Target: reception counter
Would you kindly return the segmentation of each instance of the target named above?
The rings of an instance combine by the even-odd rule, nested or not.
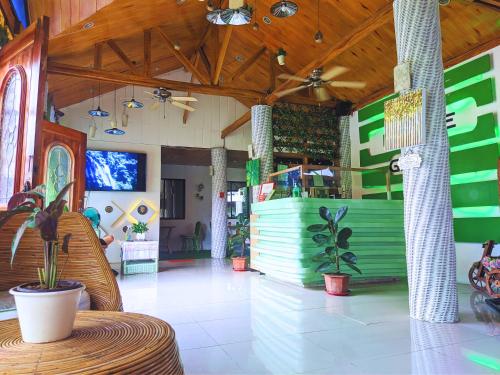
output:
[[[326,206],[333,211],[346,204],[349,208],[347,216],[342,220],[340,227],[349,227],[353,230],[349,250],[358,256],[358,266],[363,272],[361,276],[346,267],[341,270],[353,275],[353,280],[379,280],[406,276],[405,244],[403,220],[403,201],[398,201],[301,198],[285,198],[252,204],[251,229],[251,267],[273,278],[302,286],[316,285],[322,283],[323,278],[321,274],[314,272],[319,263],[311,261],[312,256],[319,252],[322,248],[316,246],[312,239],[313,233],[306,231],[309,225],[325,222],[318,216],[319,207]]]

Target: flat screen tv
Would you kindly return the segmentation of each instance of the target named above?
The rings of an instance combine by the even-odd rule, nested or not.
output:
[[[146,191],[146,154],[139,153],[96,150],[86,150],[86,191],[126,191],[130,192],[134,191],[141,192]]]

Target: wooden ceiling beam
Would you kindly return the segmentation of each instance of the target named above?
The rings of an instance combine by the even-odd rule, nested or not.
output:
[[[160,87],[164,87],[170,90],[187,92],[189,89],[194,93],[223,96],[262,99],[264,95],[262,92],[253,90],[214,86],[162,79],[146,77],[132,74],[113,72],[89,68],[73,66],[49,61],[47,70],[49,74],[55,74],[83,79],[88,79],[119,84],[131,85],[156,88]]]
[[[102,50],[103,44],[101,43],[96,43],[94,47],[94,60],[93,65],[94,69],[101,69],[102,67]]]
[[[205,51],[203,47],[202,47],[198,50],[200,55],[201,61],[203,64],[208,74],[210,75],[212,71],[212,68]]]
[[[110,39],[106,41],[106,43],[120,60],[127,66],[132,73],[136,73],[137,68],[135,64],[131,61],[123,51],[117,44],[113,39]]]
[[[444,69],[449,68],[465,61],[477,55],[492,49],[499,45],[500,45],[500,37],[489,40],[484,43],[476,45],[471,49],[469,49],[465,52],[447,59],[443,64]],[[382,88],[378,90],[366,97],[362,99],[354,105],[353,109],[358,110],[390,94],[394,93],[394,87],[392,84]]]
[[[269,85],[268,92],[272,92],[275,90],[276,84],[276,73],[275,60],[275,56],[270,49],[269,51],[268,49],[269,69]]]
[[[230,75],[226,81],[227,81],[227,83],[237,80],[240,76],[244,75],[258,60],[266,51],[266,47],[264,46],[263,46],[255,53],[244,62],[240,66],[237,70]]]
[[[165,41],[167,47],[170,51],[179,61],[186,69],[187,71],[192,73],[199,82],[207,86],[209,83],[203,75],[191,62],[182,52],[176,50],[173,43],[166,34],[160,27],[156,27],[155,29],[161,36]]]
[[[149,29],[144,31],[144,63],[143,72],[144,76],[149,77],[151,77],[151,63],[152,59],[151,48],[151,29]]]
[[[214,85],[218,85],[219,83],[221,73],[224,61],[228,48],[233,28],[233,26],[229,25],[230,26],[226,26],[226,30],[222,44],[219,50],[214,76],[212,82]]]
[[[392,12],[393,7],[392,2],[388,2],[387,4],[378,10],[346,36],[342,38],[322,55],[315,59],[305,66],[294,75],[301,77],[305,77],[310,74],[313,69],[327,64],[343,53],[357,44],[380,27],[391,21],[393,17]],[[283,90],[297,86],[300,82],[288,80],[281,84],[270,94],[266,98],[265,102],[270,106],[279,99],[276,93]],[[244,115],[222,130],[221,134],[221,138],[225,138],[229,134],[247,122],[251,116],[250,111],[247,111]]]

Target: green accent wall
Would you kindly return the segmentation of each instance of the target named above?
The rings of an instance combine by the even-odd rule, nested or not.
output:
[[[445,80],[447,113],[454,112],[453,121],[457,126],[448,130],[450,149],[450,169],[452,180],[460,183],[453,183],[451,190],[454,213],[455,238],[457,242],[483,242],[488,239],[500,240],[500,213],[498,187],[498,177],[493,178],[487,171],[496,170],[500,151],[500,133],[497,110],[484,111],[481,107],[495,103],[496,82],[493,74],[492,54],[487,54],[460,66],[451,68],[445,71]],[[361,109],[358,113],[360,143],[359,148],[360,166],[384,172],[387,168],[388,162],[399,155],[397,151],[372,154],[370,143],[373,138],[383,136],[384,130],[383,108],[384,102],[396,96],[392,95]],[[366,173],[362,174],[363,199],[386,199],[386,193],[370,192],[371,189],[385,188],[385,178],[383,173]],[[390,177],[393,188],[392,199],[404,199],[401,191],[402,175]]]

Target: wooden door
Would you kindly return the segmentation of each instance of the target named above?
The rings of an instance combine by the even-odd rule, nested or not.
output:
[[[0,50],[0,210],[5,208],[8,200],[12,194],[22,190],[26,184],[33,185],[37,184],[36,176],[39,163],[41,126],[45,102],[46,71],[49,21],[47,17],[43,17],[32,24]]]
[[[74,185],[69,197],[69,206],[72,211],[78,211],[83,208],[85,188],[85,159],[87,136],[85,133],[53,123],[44,120],[42,124],[41,147],[42,162],[39,169],[39,175],[36,180],[43,182],[47,188],[47,197],[49,201],[64,186],[70,181],[74,181]]]

